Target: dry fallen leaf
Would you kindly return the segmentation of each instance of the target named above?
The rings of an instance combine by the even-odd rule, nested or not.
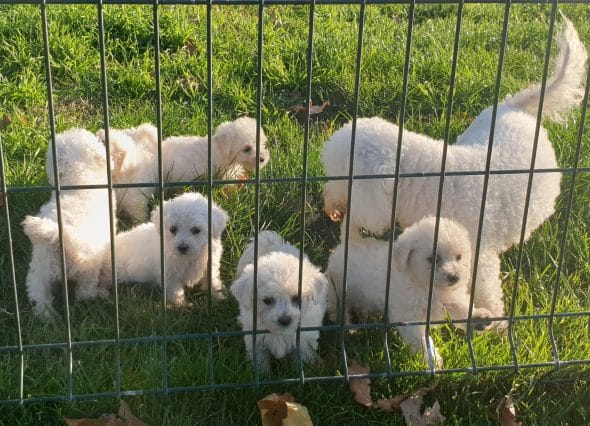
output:
[[[325,101],[320,105],[313,105],[313,103],[310,99],[309,106],[305,103],[293,105],[287,108],[287,111],[295,113],[306,113],[309,109],[309,114],[312,115],[321,113],[330,105],[330,101]]]
[[[349,382],[349,386],[356,402],[366,407],[373,407],[373,402],[371,398],[370,391],[371,380],[368,378],[351,378]],[[366,374],[370,373],[370,367],[359,364],[355,359],[351,359],[348,367],[349,375]]]
[[[284,394],[280,394],[273,393],[258,401],[258,406],[260,410],[263,426],[313,426],[312,422],[306,407],[300,404],[294,402],[293,396],[288,393]]]
[[[147,424],[138,419],[131,411],[126,401],[120,400],[120,406],[117,415],[113,414],[103,415],[96,419],[90,419],[86,418],[78,419],[74,419],[64,418],[64,420],[68,426],[147,426]]]
[[[501,426],[522,426],[524,423],[517,421],[515,409],[513,401],[510,395],[506,395],[501,401],[499,405],[499,418]]]
[[[426,407],[423,413],[421,413],[421,408],[423,404],[423,399],[422,395],[412,395],[405,399],[400,405],[406,424],[413,426],[432,426],[444,424],[445,417],[440,412],[440,406],[437,400],[432,407]]]

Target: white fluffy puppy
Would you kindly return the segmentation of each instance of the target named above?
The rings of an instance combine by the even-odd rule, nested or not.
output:
[[[160,237],[164,242],[166,300],[177,305],[185,303],[184,288],[198,286],[206,288],[208,276],[207,272],[208,254],[208,199],[197,193],[185,193],[163,203],[163,235],[160,235],[160,212],[159,207],[152,212],[151,222],[139,225],[126,232],[116,235],[115,245],[117,282],[132,282],[161,284]],[[212,253],[211,266],[211,287],[215,298],[223,298],[223,288],[219,273],[220,263],[222,252],[221,235],[228,219],[227,213],[213,202],[211,221],[211,249]],[[110,257],[105,257],[101,277],[106,286],[112,279],[112,267]]]
[[[490,129],[492,106],[482,112],[458,140],[457,144],[447,146],[446,172],[480,172],[480,175],[464,175],[446,176],[443,188],[441,216],[453,218],[463,224],[469,232],[473,247],[476,240],[483,189],[485,167]],[[536,110],[541,92],[538,86],[532,86],[498,104],[490,169],[491,171],[528,170],[531,165],[536,123]],[[520,241],[529,173],[492,174],[489,180],[482,231],[481,251],[499,254]],[[564,29],[559,39],[560,51],[553,77],[547,82],[543,114],[554,119],[580,102],[584,90],[580,86],[584,73],[587,54],[572,24],[566,20]],[[394,174],[399,127],[378,117],[357,119],[354,165],[354,175]],[[389,229],[394,185],[393,179],[359,179],[353,183],[350,218],[353,235],[360,227],[379,234]],[[396,219],[402,227],[409,226],[424,216],[436,213],[440,177],[401,177],[398,187]],[[443,142],[404,129],[401,150],[400,173],[440,173]],[[553,213],[555,202],[560,190],[560,172],[534,174],[527,216],[525,239]],[[327,176],[348,175],[351,129],[350,122],[335,133],[323,148],[322,159]],[[345,214],[348,182],[340,180],[327,182],[324,192],[325,211],[335,219]],[[545,128],[540,128],[534,168],[539,169],[550,169],[559,167]],[[486,292],[478,278],[475,297],[477,306],[492,308],[482,292]],[[494,315],[504,315],[502,307]],[[497,288],[492,293],[501,293]]]
[[[256,151],[256,120],[249,117],[242,117],[230,122],[225,122],[218,126],[212,137],[212,147],[211,158],[213,171],[223,179],[234,180],[243,178],[248,172],[255,170],[257,158]],[[117,148],[125,152],[120,168],[126,172],[114,176],[115,183],[157,183],[158,177],[157,139],[156,129],[152,126],[144,124],[136,129],[130,129],[121,131],[111,130],[110,137],[116,153]],[[208,138],[204,136],[172,136],[162,142],[163,177],[166,182],[192,181],[207,176],[208,170]],[[123,191],[118,191],[120,209],[134,219],[143,220],[147,215],[149,199],[155,194],[155,186],[145,188],[128,188]],[[269,161],[269,153],[266,147],[266,137],[262,128],[260,128],[260,144],[259,167],[263,168]],[[142,139],[135,148],[129,144],[129,139],[136,141]],[[151,133],[147,127],[151,126]]]
[[[394,243],[393,249],[388,308],[388,318],[390,322],[413,322],[426,321],[428,308],[428,296],[431,270],[435,217],[427,217],[407,228]],[[471,277],[471,246],[467,230],[458,223],[441,217],[439,228],[437,252],[435,263],[431,312],[431,320],[444,320],[449,316],[455,320],[467,320],[469,308],[469,285]],[[348,254],[345,323],[349,323],[351,313],[363,322],[372,314],[384,314],[389,242],[370,238],[356,238],[349,241]],[[328,292],[328,312],[331,319],[337,319],[343,291],[344,245],[340,244],[330,256],[326,273],[332,283]],[[421,353],[428,359],[424,325],[402,326],[397,327],[403,339],[413,352]],[[486,309],[474,307],[473,318],[478,319],[490,317],[490,312]],[[431,354],[439,367],[443,362],[430,339]],[[489,325],[489,321],[474,323],[474,327],[480,330]],[[465,323],[455,325],[465,330]]]
[[[62,189],[60,196],[63,239],[65,255],[67,278],[76,282],[76,300],[86,300],[106,296],[108,292],[98,286],[100,269],[105,253],[110,253],[110,223],[108,189]],[[58,226],[56,193],[52,192],[50,200],[42,206],[37,216],[27,216],[22,223],[25,233],[34,245],[26,281],[27,292],[30,301],[34,303],[36,312],[42,314],[50,314],[52,310],[52,283],[61,279],[61,261]],[[60,186],[87,185],[107,184],[107,166],[105,148],[92,133],[82,129],[72,129],[55,136]],[[50,184],[55,184],[52,145],[50,141],[46,156],[46,167]],[[116,225],[116,218],[112,215],[113,224]]]
[[[123,184],[149,182],[153,182],[157,172],[157,128],[148,123],[144,123],[137,127],[123,130],[113,129],[109,130],[110,153],[114,163],[114,168],[112,174],[112,179],[115,184]],[[149,200],[155,191],[153,187],[134,187],[130,188],[116,188],[117,204],[120,212],[132,218],[143,220],[147,217],[147,208]],[[105,143],[105,130],[101,129],[97,133],[98,138]]]
[[[255,308],[257,313],[256,326],[257,331],[268,330],[268,333],[257,334],[254,348],[252,335],[245,335],[244,340],[249,357],[253,360],[253,352],[256,351],[257,364],[262,371],[268,371],[270,355],[276,358],[282,358],[296,351],[296,327],[316,327],[321,326],[326,307],[327,288],[328,284],[325,276],[305,256],[303,261],[301,301],[298,296],[299,270],[299,249],[283,241],[277,233],[270,231],[264,231],[259,234],[257,273],[257,299],[255,304],[253,297],[254,275],[254,240],[248,245],[239,262],[237,269],[238,279],[232,284],[231,291],[239,302],[240,312],[238,319],[244,331],[253,330],[253,316]],[[303,362],[309,362],[315,359],[318,343],[319,331],[300,331],[300,354]]]

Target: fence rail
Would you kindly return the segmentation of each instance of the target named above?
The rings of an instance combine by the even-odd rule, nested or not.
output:
[[[558,305],[565,260],[574,254],[567,252],[568,231],[574,207],[577,177],[590,173],[590,167],[580,159],[584,149],[590,73],[585,82],[585,94],[580,113],[573,164],[557,168],[535,168],[534,155],[529,169],[491,170],[493,131],[500,94],[511,7],[516,4],[541,3],[551,5],[541,85],[543,94],[548,78],[558,1],[518,0],[509,1],[495,0],[261,0],[162,0],[158,1],[138,0],[0,0],[0,5],[6,10],[15,5],[38,5],[40,10],[50,139],[56,141],[56,122],[50,41],[51,36],[47,11],[55,5],[96,5],[102,98],[103,127],[109,129],[111,113],[105,34],[104,7],[112,5],[128,5],[151,6],[153,15],[153,56],[156,124],[158,129],[158,183],[114,184],[109,164],[107,185],[60,186],[54,145],[55,186],[8,183],[5,171],[10,164],[0,138],[0,164],[1,188],[5,198],[3,211],[4,235],[9,258],[1,264],[4,288],[11,287],[10,311],[7,316],[13,324],[15,338],[9,338],[6,329],[0,342],[0,355],[15,356],[18,368],[16,389],[0,394],[0,405],[70,401],[138,395],[154,395],[274,385],[348,381],[352,376],[376,379],[455,373],[476,373],[490,371],[513,371],[546,367],[558,369],[565,366],[590,365],[590,358],[571,359],[561,351],[554,330],[556,320],[590,318],[587,306],[577,311],[563,311]],[[306,375],[300,355],[297,361],[297,378],[264,379],[255,366],[252,380],[227,383],[217,377],[214,366],[217,339],[264,335],[268,330],[218,330],[213,314],[215,308],[211,294],[211,244],[209,244],[209,270],[207,294],[203,316],[206,332],[179,333],[171,329],[169,310],[165,308],[166,298],[165,257],[161,256],[161,279],[164,284],[161,303],[161,322],[152,335],[122,336],[120,287],[113,275],[114,320],[113,337],[88,340],[78,338],[71,319],[72,304],[68,299],[67,284],[64,285],[65,336],[47,336],[49,343],[27,343],[21,311],[27,305],[22,278],[18,277],[14,252],[14,229],[19,225],[11,219],[12,200],[36,192],[56,191],[60,216],[59,193],[72,189],[108,189],[109,195],[119,188],[155,187],[161,203],[168,188],[205,186],[209,201],[209,230],[214,189],[231,183],[254,187],[253,223],[255,258],[258,253],[258,234],[265,221],[262,211],[262,191],[271,184],[299,184],[297,242],[301,249],[299,260],[299,297],[302,291],[304,252],[306,248],[306,215],[310,185],[335,180],[348,181],[348,211],[350,211],[353,181],[392,178],[395,195],[401,180],[414,177],[439,177],[437,213],[440,217],[445,178],[455,176],[484,176],[484,183],[475,256],[479,254],[488,180],[493,176],[512,174],[529,175],[525,208],[527,212],[533,177],[538,174],[561,172],[569,178],[568,186],[561,185],[565,205],[560,211],[562,216],[557,238],[559,247],[557,258],[552,258],[555,274],[553,278],[551,302],[547,312],[520,314],[516,310],[526,253],[523,246],[527,216],[523,217],[521,244],[516,250],[514,284],[506,315],[492,321],[508,320],[508,348],[512,362],[489,365],[479,362],[473,343],[472,315],[477,263],[473,273],[469,319],[451,322],[467,324],[466,340],[470,360],[467,367],[436,368],[432,358],[427,368],[408,371],[397,371],[390,357],[392,346],[389,333],[395,326],[426,325],[428,335],[432,326],[450,322],[431,320],[429,311],[425,322],[402,323],[389,321],[386,306],[384,321],[349,325],[340,323],[310,328],[325,333],[338,333],[338,345],[341,355],[338,375]],[[356,123],[359,112],[365,28],[365,7],[371,5],[408,5],[403,84],[399,113],[394,119],[400,126],[396,173],[373,175],[352,174],[327,178],[310,172],[308,162],[312,145],[310,111],[306,112],[303,124],[303,160],[301,176],[263,177],[258,162],[253,176],[245,180],[217,180],[210,172],[208,178],[195,181],[165,182],[162,160],[163,118],[159,13],[169,5],[199,6],[206,7],[207,94],[208,169],[212,171],[211,145],[214,117],[214,101],[212,8],[245,5],[257,6],[256,75],[256,121],[262,123],[264,92],[264,30],[266,6],[307,6],[309,10],[305,76],[305,98],[311,100],[313,91],[315,6],[359,5],[353,101],[351,153],[354,152]],[[415,7],[433,4],[442,4],[458,6],[444,121],[444,145],[440,172],[401,173],[399,165],[408,92]],[[451,141],[451,128],[464,6],[468,4],[490,4],[505,5],[500,48],[493,94],[494,106],[490,139],[485,170],[445,171],[447,147]],[[75,391],[74,382],[75,350],[88,347],[115,348],[114,362],[115,380],[114,389],[88,393]],[[30,394],[25,383],[26,358],[30,353],[53,350],[66,351],[66,383],[63,395]],[[161,346],[161,387],[142,389],[124,389],[121,352],[125,347],[138,344],[156,344]],[[347,364],[347,330],[375,330],[382,334],[386,366],[380,371],[364,375],[350,374]],[[207,378],[190,386],[176,386],[170,383],[170,343],[206,341]],[[525,321],[546,322],[552,354],[547,362],[522,362],[514,329],[516,325]],[[61,219],[59,215],[61,256],[64,284],[67,279]],[[346,244],[342,310],[346,305],[346,279],[348,253]],[[542,111],[540,107],[537,117],[535,148],[539,137]],[[560,4],[588,4],[586,0],[563,0]],[[391,272],[391,251],[395,241],[390,238],[388,276]],[[432,300],[434,267],[430,279],[429,304]],[[300,332],[311,330],[304,327],[298,329],[297,349],[300,354]],[[344,241],[351,232],[348,219],[344,227]],[[111,241],[115,235],[115,223],[110,223]],[[354,156],[350,154],[349,171],[354,169]],[[116,264],[116,253],[112,243],[112,265]],[[394,194],[392,220],[395,216],[397,199]],[[165,230],[162,214],[159,225],[161,234]],[[258,129],[256,137],[259,153],[261,135]],[[109,135],[106,131],[106,147],[110,153]],[[433,251],[436,252],[437,223]],[[389,285],[384,300],[389,301]],[[159,250],[164,251],[163,238]],[[258,272],[254,262],[254,276]]]

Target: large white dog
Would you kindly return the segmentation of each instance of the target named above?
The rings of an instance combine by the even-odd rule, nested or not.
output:
[[[67,278],[76,282],[76,300],[87,300],[108,295],[107,290],[98,287],[99,275],[103,257],[110,252],[110,217],[116,227],[116,218],[109,214],[108,189],[69,189],[61,191],[60,201],[64,250],[65,254]],[[47,315],[52,312],[52,283],[62,280],[58,225],[56,192],[52,192],[50,200],[42,206],[37,216],[27,216],[22,223],[25,233],[34,245],[26,281],[27,292],[30,301],[35,303],[36,313]],[[107,166],[105,148],[92,133],[82,129],[72,129],[55,136],[60,186],[89,185],[107,185]],[[46,156],[46,167],[50,184],[55,185],[52,146],[50,141]]]
[[[444,218],[440,219],[436,259],[431,258],[436,217],[427,217],[407,228],[394,243],[392,255],[388,311],[389,322],[414,322],[427,321],[428,296],[432,263],[435,263],[430,320],[444,320],[449,316],[454,320],[467,320],[469,308],[469,284],[471,280],[471,246],[467,230],[457,222]],[[385,310],[389,242],[370,238],[354,238],[349,241],[348,250],[347,280],[344,321],[350,324],[350,314],[355,315],[359,321],[365,322],[370,315],[383,314]],[[328,293],[328,314],[332,320],[338,319],[343,296],[344,244],[340,244],[330,256],[326,273],[331,282]],[[427,361],[429,355],[427,350],[424,325],[403,325],[396,327],[413,352],[422,353]],[[489,325],[490,312],[484,308],[473,308],[473,318],[481,320],[474,323],[474,328],[481,330]],[[439,367],[443,362],[430,339],[431,355]],[[465,323],[456,323],[458,327],[465,329]],[[499,280],[497,275],[492,279]]]
[[[250,172],[256,169],[257,158],[261,169],[269,162],[269,153],[266,147],[266,136],[260,127],[260,155],[256,156],[256,120],[249,117],[242,117],[230,122],[220,124],[212,136],[212,145],[211,160],[214,173],[222,179],[231,180],[242,179]],[[117,172],[112,175],[115,184],[144,183],[158,183],[157,129],[149,124],[144,124],[136,128],[122,130],[110,129],[109,140]],[[171,136],[162,142],[163,179],[167,182],[175,182],[190,181],[206,177],[208,173],[208,138],[200,136]],[[120,210],[130,217],[142,222],[147,216],[149,201],[155,193],[155,187],[117,188],[117,195]],[[104,141],[104,130],[100,130],[98,136]]]
[[[299,249],[283,241],[279,235],[271,231],[262,231],[258,237],[257,292],[256,304],[253,299],[254,273],[254,241],[249,244],[240,259],[237,269],[238,279],[232,284],[231,291],[240,304],[240,313],[238,319],[244,331],[253,331],[254,317],[254,310],[257,310],[256,327],[257,331],[268,330],[268,333],[257,334],[255,348],[252,335],[245,335],[244,339],[247,351],[251,361],[255,350],[258,367],[263,371],[268,371],[269,367],[270,355],[276,358],[282,358],[289,354],[296,352],[296,327],[321,327],[326,308],[327,278],[304,256],[302,269],[301,300],[298,293],[299,277]],[[300,353],[303,363],[315,360],[318,345],[319,331],[300,331]]]
[[[480,114],[454,145],[447,146],[446,172],[479,172],[479,175],[445,176],[442,197],[441,216],[454,218],[466,227],[475,246],[482,199],[485,167],[491,123],[492,106]],[[531,166],[536,123],[536,112],[540,96],[540,86],[532,86],[501,102],[497,110],[490,171],[528,171]],[[481,251],[499,254],[520,241],[529,173],[492,174],[489,180],[482,231]],[[555,119],[580,102],[584,91],[580,86],[584,73],[587,53],[570,21],[565,20],[564,29],[558,40],[561,50],[552,78],[547,82],[543,115]],[[378,117],[357,119],[354,165],[354,175],[394,174],[399,127]],[[353,182],[350,218],[352,236],[361,228],[380,234],[390,228],[394,184],[393,179],[360,179]],[[439,176],[399,178],[396,219],[402,227],[409,226],[424,216],[436,214],[439,180]],[[402,136],[400,174],[441,173],[443,142],[404,129]],[[555,201],[560,191],[560,173],[556,172],[535,173],[532,183],[524,240],[554,212]],[[327,177],[348,175],[351,137],[351,122],[335,133],[323,148],[322,159]],[[344,180],[328,181],[324,191],[325,210],[334,220],[346,214],[348,181]],[[551,169],[559,167],[545,128],[540,127],[534,169]],[[504,315],[503,309],[493,310],[478,279],[475,297],[477,306],[489,308],[496,315]],[[495,289],[493,293],[502,293]]]
[[[208,199],[200,194],[188,192],[163,203],[163,235],[160,235],[160,212],[159,207],[152,212],[151,221],[137,226],[116,236],[115,243],[117,282],[161,284],[160,237],[164,240],[164,262],[166,285],[166,301],[180,305],[185,303],[184,287],[196,287],[206,288],[208,276]],[[226,212],[213,203],[211,221],[211,249],[212,253],[211,266],[211,286],[214,298],[223,298],[219,267],[222,254],[221,234],[225,228],[228,217]],[[112,272],[111,257],[104,258],[101,280],[102,287],[107,287],[112,280]]]

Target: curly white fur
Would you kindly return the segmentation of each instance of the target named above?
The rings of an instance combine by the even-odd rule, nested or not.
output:
[[[67,279],[76,282],[76,301],[108,296],[108,290],[99,287],[99,273],[104,253],[110,253],[110,217],[116,228],[116,218],[109,214],[108,189],[69,189],[60,191],[60,200],[63,240],[66,265]],[[30,301],[35,304],[36,313],[47,315],[52,313],[52,283],[61,280],[61,258],[59,240],[56,193],[52,192],[50,200],[42,206],[37,216],[27,216],[22,223],[25,233],[33,244],[32,256],[26,280],[27,293]],[[61,186],[87,185],[107,184],[107,166],[105,148],[93,134],[83,129],[71,129],[56,136],[58,175]],[[52,144],[50,141],[46,156],[46,165],[49,181],[53,185],[55,181],[54,176]]]
[[[428,297],[432,260],[435,217],[427,217],[407,228],[394,243],[392,255],[388,311],[389,322],[411,322],[426,321],[428,308]],[[467,230],[458,223],[441,217],[439,228],[437,254],[435,263],[431,312],[431,320],[444,320],[449,316],[455,320],[467,320],[469,308],[469,286],[471,275],[471,246]],[[389,242],[370,238],[358,238],[349,240],[348,252],[345,323],[350,323],[350,313],[354,314],[359,321],[366,321],[370,314],[383,314],[385,310]],[[330,256],[326,273],[332,283],[328,292],[328,313],[331,319],[337,319],[343,293],[344,255],[344,245],[340,244]],[[413,352],[420,352],[427,361],[430,355],[427,350],[424,325],[402,326],[396,327]],[[490,312],[483,308],[473,308],[473,319],[490,318]],[[442,359],[430,339],[431,356],[438,366],[442,366]],[[489,324],[488,320],[474,323],[474,327],[481,330]],[[458,327],[465,329],[465,323],[456,323]]]
[[[167,301],[176,304],[183,304],[185,300],[184,288],[197,286],[206,289],[208,254],[208,199],[197,193],[185,193],[163,203],[164,259]],[[118,234],[115,239],[116,271],[117,282],[131,282],[161,284],[160,236],[160,211],[158,207],[152,212],[151,222],[139,225],[126,232]],[[211,287],[214,297],[223,299],[223,288],[219,273],[222,252],[221,235],[226,225],[228,217],[226,212],[213,203],[211,221],[211,249],[212,253],[211,266]],[[112,280],[112,268],[110,256],[104,258],[101,280],[106,287]]]
[[[268,333],[257,334],[255,349],[252,335],[245,335],[244,339],[247,351],[251,361],[255,350],[258,367],[263,371],[268,371],[270,355],[279,359],[296,351],[296,327],[316,327],[321,326],[326,307],[326,295],[328,284],[325,276],[305,256],[303,262],[301,300],[298,299],[299,272],[299,250],[287,243],[277,234],[271,231],[264,231],[259,234],[257,273],[257,301],[253,301],[254,271],[254,240],[249,244],[242,255],[237,268],[238,279],[232,284],[231,291],[240,304],[240,313],[238,319],[244,331],[253,331],[253,322],[254,308],[257,312],[256,331],[268,330]],[[319,330],[300,332],[300,355],[303,362],[309,362],[315,360],[318,344]]]
[[[230,122],[220,124],[212,136],[212,147],[211,158],[213,170],[223,179],[233,180],[242,178],[250,171],[255,170],[257,158],[262,169],[269,161],[269,153],[266,147],[266,136],[260,127],[260,156],[256,156],[256,120],[249,117],[242,117]],[[115,184],[144,183],[158,183],[157,129],[149,124],[144,124],[136,128],[121,130],[111,129],[109,135],[112,153],[117,165],[113,179]],[[207,177],[208,165],[208,138],[199,136],[172,136],[162,142],[163,177],[166,182],[189,181]],[[139,221],[146,219],[149,201],[155,193],[155,187],[149,187],[117,189],[117,194],[120,210],[130,217]],[[97,134],[104,140],[104,129]]]
[[[531,113],[538,105],[540,90],[538,86],[532,86],[499,104],[497,111],[490,170],[528,170],[531,165],[536,119]],[[525,173],[492,174],[489,179],[482,227],[481,250],[498,255],[520,241],[529,175]],[[553,76],[546,87],[544,113],[553,119],[579,103],[583,90],[580,85],[584,73],[586,52],[570,22],[566,20],[564,30],[559,40],[561,50]],[[354,175],[394,174],[399,127],[378,117],[357,119],[354,165]],[[362,228],[379,234],[390,228],[394,184],[393,179],[376,179],[356,179],[352,188],[351,211],[348,215],[353,236]],[[455,218],[468,229],[473,247],[476,241],[483,190],[484,175],[445,176],[442,197],[441,216]],[[491,124],[492,106],[480,114],[454,145],[448,146],[445,172],[484,172]],[[402,227],[409,226],[424,216],[436,213],[439,184],[439,176],[426,177],[401,177],[398,184],[396,219]],[[423,135],[403,130],[399,173],[441,173],[443,142]],[[555,201],[560,191],[560,172],[535,173],[532,183],[524,240],[554,212]],[[326,176],[348,175],[351,134],[351,122],[334,134],[324,147],[322,158]],[[328,181],[324,191],[325,211],[336,219],[346,212],[348,181]],[[541,127],[539,135],[534,169],[557,169],[558,164],[546,130]],[[488,291],[478,277],[475,297],[476,305],[490,309],[494,315],[504,315],[503,307],[488,305]]]

